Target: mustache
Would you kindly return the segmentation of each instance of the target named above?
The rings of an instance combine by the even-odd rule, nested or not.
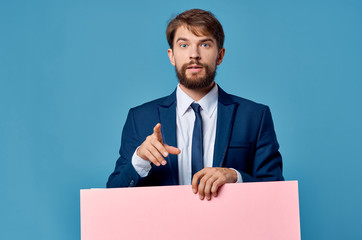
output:
[[[198,61],[192,60],[187,64],[184,64],[188,66],[191,65],[195,64],[203,67],[204,65]]]
[[[209,68],[198,61],[192,60],[188,63],[183,64],[181,68],[183,72],[185,72],[187,68],[191,65],[195,64],[205,68]]]

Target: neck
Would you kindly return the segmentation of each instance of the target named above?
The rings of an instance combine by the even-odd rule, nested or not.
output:
[[[190,97],[195,101],[199,101],[201,99],[214,87],[215,83],[214,80],[208,87],[201,89],[189,89],[184,86],[181,84],[180,83],[180,88]]]

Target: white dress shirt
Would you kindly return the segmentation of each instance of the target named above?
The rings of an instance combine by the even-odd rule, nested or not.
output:
[[[216,83],[214,86],[203,98],[196,102],[190,97],[178,86],[176,92],[176,126],[177,146],[182,152],[178,154],[179,184],[182,185],[191,185],[191,165],[192,167],[191,159],[192,137],[195,118],[195,114],[190,105],[195,102],[200,105],[200,113],[202,118],[203,138],[203,159],[204,167],[212,167],[216,132],[218,96],[218,87]],[[136,150],[132,157],[132,163],[137,173],[142,177],[146,177],[151,169],[151,162],[143,159],[136,154],[137,150]],[[238,177],[237,182],[242,182],[242,178],[240,173],[234,169],[237,173]]]

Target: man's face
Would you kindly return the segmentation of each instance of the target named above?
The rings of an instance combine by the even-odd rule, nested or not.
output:
[[[216,39],[210,35],[202,36],[196,36],[183,25],[176,30],[173,45],[173,49],[168,49],[168,53],[171,63],[175,66],[178,79],[179,79],[180,84],[189,89],[202,89],[208,87],[212,83],[213,83],[216,72],[216,66],[221,64],[225,52],[224,48],[218,50]]]

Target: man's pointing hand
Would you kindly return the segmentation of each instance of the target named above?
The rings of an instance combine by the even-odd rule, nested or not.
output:
[[[164,165],[166,165],[167,161],[163,158],[168,156],[168,154],[178,154],[181,152],[180,149],[176,148],[177,147],[170,146],[164,143],[163,142],[161,131],[161,123],[157,123],[153,130],[153,134],[148,136],[147,137],[146,139],[137,150],[137,155],[143,159],[151,162],[157,166]]]

